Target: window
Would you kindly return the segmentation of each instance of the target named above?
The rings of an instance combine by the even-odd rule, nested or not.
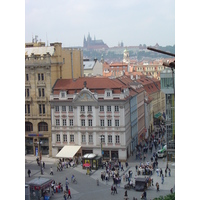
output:
[[[65,112],[66,112],[66,106],[62,106],[62,111]]]
[[[28,88],[26,89],[25,90],[25,97],[29,97],[30,93],[29,95],[29,88]]]
[[[45,90],[46,89],[42,88],[42,96],[45,97]]]
[[[85,111],[84,106],[81,106],[81,112],[84,112]]]
[[[115,137],[115,143],[118,144],[120,143],[120,137],[121,136],[117,135]]]
[[[118,128],[119,124],[119,120],[115,120],[115,126],[117,126]]]
[[[31,122],[25,122],[25,131],[33,131],[33,126]]]
[[[41,73],[38,73],[38,81],[44,80],[44,74],[43,73],[39,74]]]
[[[92,119],[89,119],[88,122],[88,126],[92,126]]]
[[[61,92],[61,97],[64,98],[65,96],[65,92]]]
[[[101,137],[101,142],[104,143],[105,143],[105,137],[106,136],[102,135],[101,135],[100,139]]]
[[[30,104],[25,104],[25,114],[30,114]]]
[[[110,97],[110,92],[107,92],[107,97]]]
[[[118,112],[119,110],[119,106],[115,106],[115,112]]]
[[[55,111],[58,112],[59,112],[59,106],[55,106]]]
[[[26,74],[26,81],[29,81],[29,74]]]
[[[60,119],[56,119],[56,126],[59,126],[60,124]]]
[[[84,134],[82,134],[82,143],[86,143],[86,135]]]
[[[67,142],[67,135],[64,134],[63,137],[63,142]]]
[[[100,106],[100,111],[104,111],[104,106]]]
[[[102,118],[100,121],[100,126],[103,127],[104,127],[104,120]]]
[[[45,114],[45,104],[39,104],[39,114]]]
[[[48,131],[48,124],[45,122],[42,122],[38,123],[38,131]]]
[[[67,125],[66,120],[67,119],[63,119],[63,126],[66,126]]]
[[[112,135],[108,135],[108,143],[112,143]]]
[[[81,121],[81,126],[85,126],[85,120],[83,118]]]
[[[93,143],[93,135],[90,134],[89,137],[89,143]]]
[[[38,88],[38,96],[40,97],[44,97],[45,95],[45,89],[43,88]]]
[[[71,106],[69,106],[69,112],[72,112],[73,111],[73,107]]]
[[[91,112],[92,110],[92,106],[88,106],[88,112]]]
[[[60,142],[60,134],[56,134],[56,141],[59,142]]]
[[[73,126],[73,119],[70,119],[69,122],[70,126]]]
[[[112,126],[112,121],[110,120],[108,120],[108,126]]]
[[[74,135],[70,135],[70,142],[74,142]]]
[[[107,112],[111,112],[111,106],[107,106]]]

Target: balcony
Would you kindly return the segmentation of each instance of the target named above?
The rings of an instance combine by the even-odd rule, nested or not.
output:
[[[43,81],[38,81],[37,84],[37,86],[44,87],[46,87],[46,83]]]

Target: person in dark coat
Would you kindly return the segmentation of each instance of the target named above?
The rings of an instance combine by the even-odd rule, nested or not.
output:
[[[30,177],[31,171],[29,168],[28,170],[27,174],[28,172],[28,177]]]

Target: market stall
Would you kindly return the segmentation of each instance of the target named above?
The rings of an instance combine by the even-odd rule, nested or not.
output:
[[[91,168],[92,169],[96,170],[101,166],[102,162],[102,157],[98,156],[95,154],[86,154],[82,157],[83,169],[85,169],[85,168],[84,164],[89,163]]]
[[[40,199],[49,200],[51,196],[52,193],[51,188],[51,184],[53,181],[52,179],[37,177],[39,178],[36,178],[26,183],[26,185],[29,185],[30,189],[30,199],[33,200]]]

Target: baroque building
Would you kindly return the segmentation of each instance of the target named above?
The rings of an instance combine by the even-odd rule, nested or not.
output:
[[[101,142],[102,144],[102,151],[103,159],[110,159],[117,158],[121,160],[126,160],[130,155],[132,150],[131,147],[132,140],[131,133],[131,124],[130,101],[132,102],[134,109],[137,108],[136,101],[137,93],[132,89],[117,79],[86,77],[74,80],[72,79],[63,79],[57,80],[56,84],[54,85],[50,99],[51,109],[52,131],[52,156],[56,156],[57,154],[65,145],[70,146],[81,146],[81,155],[88,153],[93,153],[101,155]],[[134,97],[135,100],[131,101]]]

